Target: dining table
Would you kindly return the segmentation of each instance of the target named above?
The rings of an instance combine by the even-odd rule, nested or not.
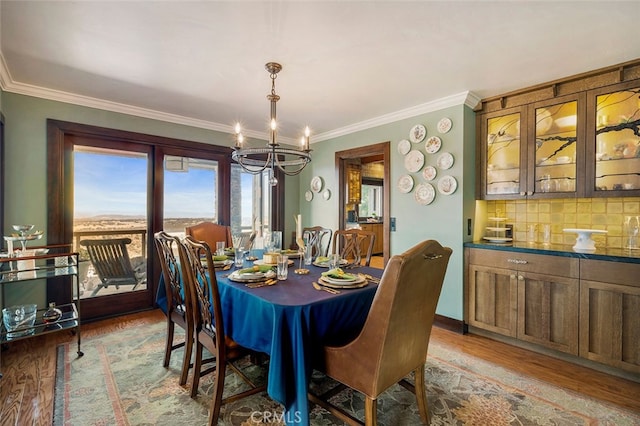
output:
[[[289,425],[309,425],[309,410],[308,389],[314,365],[321,365],[323,345],[345,343],[355,338],[363,326],[375,295],[379,278],[384,270],[362,266],[346,269],[346,273],[370,275],[364,286],[356,288],[341,288],[336,292],[328,292],[314,285],[328,268],[311,264],[303,266],[310,272],[303,274],[295,273],[299,266],[297,258],[289,268],[287,278],[272,285],[256,286],[234,281],[233,268],[229,270],[217,269],[215,273],[221,301],[225,333],[241,346],[269,355],[267,393],[273,399],[283,405],[282,420]],[[163,282],[158,286],[157,305],[166,312],[166,295]],[[245,261],[243,269],[251,265],[250,261]]]

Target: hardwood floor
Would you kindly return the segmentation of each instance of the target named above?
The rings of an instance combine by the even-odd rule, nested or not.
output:
[[[461,335],[435,326],[431,336],[432,342],[439,341],[454,347],[461,351],[555,385],[640,413],[640,383],[615,377],[553,358],[475,335]],[[55,379],[56,346],[65,341],[75,342],[75,336],[61,332],[24,340],[13,343],[2,354],[0,369],[4,375],[0,382],[0,425],[50,425],[52,420]],[[151,323],[164,320],[163,314],[158,310],[150,311],[83,325],[82,336],[84,343],[91,335],[107,333],[113,330],[126,327],[132,323]]]

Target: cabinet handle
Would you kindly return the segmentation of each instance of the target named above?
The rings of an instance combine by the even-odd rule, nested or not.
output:
[[[516,277],[516,275],[515,274],[511,274],[510,277],[511,279],[515,279]]]
[[[525,196],[526,194],[526,192],[522,191],[520,193],[521,196]]]
[[[526,264],[529,262],[526,260],[518,259],[514,259],[510,258],[506,260],[508,261],[506,262],[517,264]]]
[[[521,275],[518,275],[518,279],[519,281],[523,281],[524,279],[525,278]]]
[[[532,191],[528,191],[527,194],[529,196],[533,195],[534,192]]]

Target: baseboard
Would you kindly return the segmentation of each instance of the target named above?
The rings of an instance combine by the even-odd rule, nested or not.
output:
[[[436,314],[435,316],[434,323],[435,326],[454,332],[461,334],[465,334],[468,332],[468,328],[466,324],[461,320],[457,320],[447,317]]]

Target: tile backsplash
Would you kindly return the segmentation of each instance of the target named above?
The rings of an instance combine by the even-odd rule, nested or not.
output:
[[[563,232],[563,228],[578,228],[607,230],[608,234],[596,235],[592,236],[597,246],[612,248],[622,248],[624,243],[623,232],[624,217],[640,215],[640,197],[620,197],[618,198],[584,198],[529,200],[494,200],[486,201],[486,217],[507,217],[514,227],[513,232],[514,241],[528,241],[527,234],[531,225],[536,227],[536,242],[542,242],[542,233],[543,225],[547,224],[551,225],[551,244],[575,244],[576,234]]]

